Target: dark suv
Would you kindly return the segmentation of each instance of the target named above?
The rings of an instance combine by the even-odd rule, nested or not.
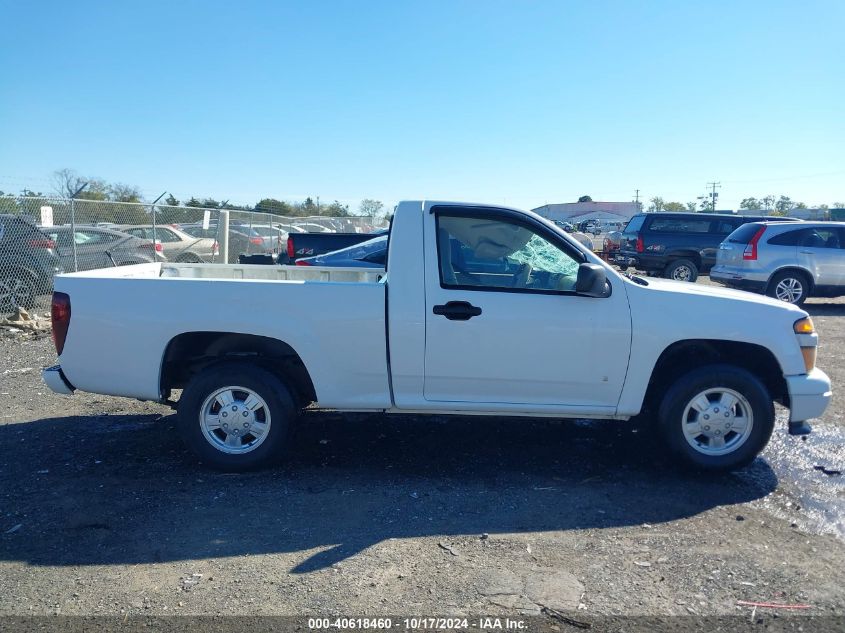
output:
[[[665,212],[661,213],[646,213],[635,215],[628,223],[622,233],[619,250],[612,259],[623,271],[630,267],[675,280],[695,282],[699,274],[707,274],[715,264],[717,251],[721,242],[738,227],[746,223],[761,221],[794,220],[789,218],[698,213]]]
[[[54,274],[62,272],[54,241],[40,231],[32,220],[24,216],[5,214],[0,214],[0,312],[13,310],[16,306],[27,307],[32,306],[36,295],[51,292]]]

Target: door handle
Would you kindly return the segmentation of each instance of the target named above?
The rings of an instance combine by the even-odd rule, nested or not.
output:
[[[481,315],[482,309],[464,301],[451,301],[444,304],[433,306],[433,314],[444,316],[449,320],[465,321],[475,316]]]
[[[801,254],[814,254],[814,252],[812,251],[800,251]]]

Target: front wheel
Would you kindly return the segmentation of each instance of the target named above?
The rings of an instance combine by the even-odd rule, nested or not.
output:
[[[178,403],[178,428],[183,441],[203,462],[216,469],[232,472],[251,470],[267,466],[279,458],[286,444],[289,428],[296,415],[296,406],[286,386],[274,375],[264,369],[243,363],[234,362],[215,365],[196,375],[184,391]]]
[[[659,409],[659,423],[664,439],[676,457],[685,465],[696,469],[714,471],[728,471],[744,467],[753,461],[769,441],[774,425],[774,409],[772,400],[764,384],[749,371],[730,365],[710,365],[693,371],[679,378],[668,390]]]

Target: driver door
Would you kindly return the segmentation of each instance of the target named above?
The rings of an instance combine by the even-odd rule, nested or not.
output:
[[[578,267],[587,258],[554,229],[516,212],[436,206],[426,219],[427,238],[436,241],[437,259],[426,258],[426,326],[424,399],[432,403],[450,403],[450,408],[471,408],[481,404],[490,410],[614,413],[625,378],[630,345],[631,325],[624,283],[610,278],[612,294],[604,298],[579,297],[574,290]]]

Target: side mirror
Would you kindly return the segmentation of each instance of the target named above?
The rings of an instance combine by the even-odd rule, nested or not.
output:
[[[605,297],[609,295],[609,288],[607,283],[606,274],[604,267],[598,264],[588,263],[581,263],[578,270],[575,288],[577,294],[584,296],[600,298]]]

